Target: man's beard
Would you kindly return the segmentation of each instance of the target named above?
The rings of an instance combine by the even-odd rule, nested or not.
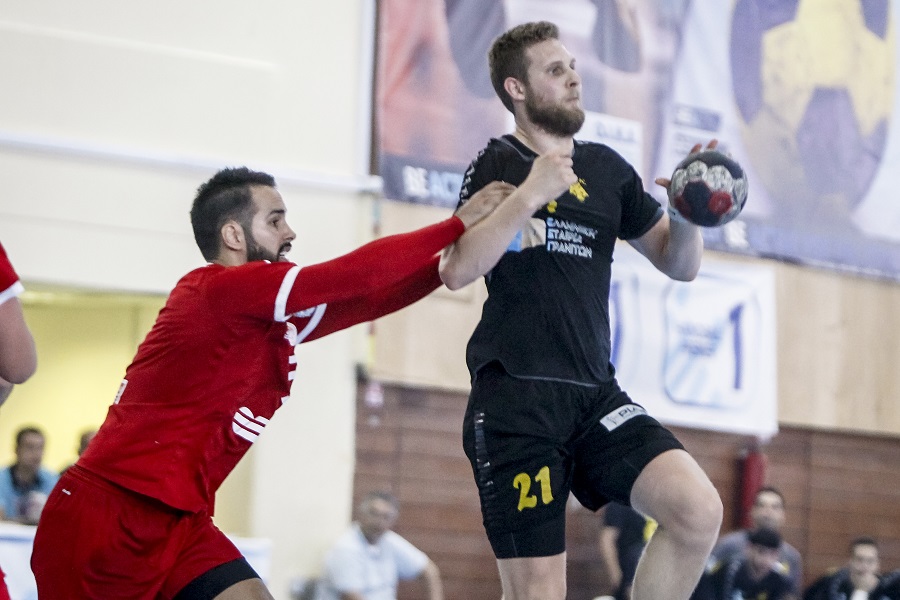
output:
[[[247,258],[248,262],[264,260],[272,262],[276,262],[279,260],[279,256],[273,254],[261,246],[255,243],[248,246]]]
[[[585,120],[585,111],[580,108],[573,108],[569,109],[558,106],[539,106],[533,94],[527,93],[525,100],[525,106],[526,116],[536,125],[552,135],[563,137],[573,136],[580,130]]]
[[[278,255],[272,253],[257,243],[249,228],[245,227],[245,235],[247,243],[247,258],[248,262],[264,260],[272,262],[276,262],[280,259]]]

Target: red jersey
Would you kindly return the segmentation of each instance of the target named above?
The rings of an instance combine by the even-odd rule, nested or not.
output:
[[[22,293],[23,288],[15,271],[7,256],[2,244],[0,244],[0,304],[2,304],[11,298],[16,297]]]
[[[424,297],[440,285],[437,253],[464,232],[463,222],[455,218],[406,234],[382,238],[331,261],[302,268],[292,263],[257,261],[233,268],[211,264],[188,273],[176,285],[128,370],[106,420],[77,464],[118,485],[186,511],[211,510],[215,492],[288,397],[296,372],[295,345],[388,314]]]

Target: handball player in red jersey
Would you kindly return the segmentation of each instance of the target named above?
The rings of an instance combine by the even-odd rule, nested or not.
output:
[[[211,519],[215,492],[287,398],[296,372],[295,346],[395,311],[424,297],[442,284],[438,272],[439,252],[460,237],[468,227],[510,214],[534,211],[527,203],[504,202],[512,187],[499,183],[445,221],[412,232],[378,239],[346,255],[324,263],[301,267],[285,259],[295,235],[287,223],[284,203],[270,175],[241,168],[222,170],[199,188],[190,214],[196,241],[208,265],[189,272],[176,285],[126,373],[104,423],[79,461],[67,470],[48,499],[36,533],[32,562],[40,597],[50,600],[109,599],[272,599],[262,580]]]
[[[7,399],[15,384],[24,383],[35,371],[37,362],[34,340],[25,321],[18,297],[24,289],[1,243],[0,245],[0,405]],[[4,580],[5,576],[0,569],[0,600],[11,600]]]

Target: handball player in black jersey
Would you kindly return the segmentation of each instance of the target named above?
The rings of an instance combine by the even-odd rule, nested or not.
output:
[[[482,316],[466,348],[472,388],[463,429],[463,442],[479,489],[484,525],[498,563],[505,600],[562,600],[565,596],[565,508],[570,491],[586,507],[595,511],[611,500],[633,507],[660,524],[638,565],[632,591],[633,600],[687,599],[696,585],[719,530],[723,506],[713,484],[676,438],[619,388],[610,359],[608,300],[613,250],[617,239],[627,240],[660,271],[675,280],[692,281],[699,269],[703,248],[699,229],[664,210],[644,189],[635,169],[608,146],[573,140],[584,121],[580,80],[573,57],[560,42],[557,26],[547,22],[522,24],[497,37],[489,53],[491,81],[499,97],[515,117],[515,133],[491,140],[466,173],[460,195],[461,207],[482,187],[497,180],[516,186],[506,203],[527,197],[540,208],[512,228],[499,208],[442,253],[441,278],[453,290],[485,276],[488,293]],[[573,176],[560,192],[534,197],[555,161],[570,160]]]

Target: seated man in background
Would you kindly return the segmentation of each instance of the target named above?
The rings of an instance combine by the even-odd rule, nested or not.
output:
[[[794,597],[791,593],[791,584],[778,562],[779,552],[782,542],[780,535],[773,529],[760,528],[749,533],[747,546],[742,554],[725,562],[711,561],[699,583],[691,600],[786,600]]]
[[[858,537],[851,543],[849,562],[845,567],[819,578],[804,593],[803,600],[878,600],[897,597],[889,594],[883,589],[890,583],[880,577],[880,561],[878,544],[872,537]]]
[[[758,489],[750,513],[751,528],[734,531],[722,536],[712,550],[711,559],[721,564],[741,555],[746,548],[751,530],[763,528],[772,529],[782,535],[785,521],[785,504],[783,494],[775,487],[768,486]],[[802,572],[802,560],[798,550],[782,539],[778,560],[791,582],[793,595],[799,597],[803,581]]]
[[[24,427],[17,432],[15,450],[17,462],[0,472],[0,507],[3,519],[32,525],[36,524],[45,500],[58,480],[58,475],[42,466],[45,438],[41,430],[35,427]]]
[[[396,600],[398,580],[420,578],[424,581],[428,600],[443,600],[443,591],[438,568],[425,554],[391,529],[400,513],[397,499],[388,492],[369,492],[357,507],[357,519],[346,533],[340,537],[326,555],[323,575],[317,590],[316,600]]]

